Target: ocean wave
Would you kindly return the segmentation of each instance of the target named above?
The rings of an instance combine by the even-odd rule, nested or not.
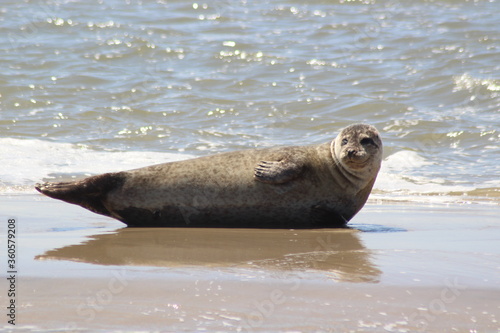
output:
[[[420,174],[417,171],[424,167],[435,164],[413,151],[403,150],[395,153],[387,157],[384,161],[370,198],[371,202],[404,202],[427,203],[483,203],[500,204],[500,181],[496,180],[487,182],[480,184],[465,184],[458,182],[450,182],[447,178],[437,177],[431,178],[427,176]]]

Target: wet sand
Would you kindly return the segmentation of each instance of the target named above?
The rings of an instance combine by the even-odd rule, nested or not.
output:
[[[201,229],[127,229],[119,222],[93,214],[77,207],[36,195],[1,195],[0,200],[3,221],[13,216],[17,220],[18,270],[16,329],[26,331],[53,330],[86,332],[133,331],[192,332],[196,331],[249,332],[295,331],[300,332],[472,332],[500,332],[500,207],[495,205],[395,205],[370,203],[351,221],[349,229],[295,230]],[[7,304],[7,285],[2,283],[1,304]],[[6,224],[2,223],[2,245],[6,238]],[[0,327],[12,329],[3,315],[4,321]]]

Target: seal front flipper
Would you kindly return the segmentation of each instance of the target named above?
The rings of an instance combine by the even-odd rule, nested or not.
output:
[[[298,177],[302,173],[304,166],[303,161],[299,158],[285,158],[275,161],[263,161],[259,162],[254,170],[254,175],[255,179],[261,182],[271,184],[282,184],[292,180]]]
[[[37,191],[52,198],[61,200],[73,204],[79,205],[93,212],[108,216],[112,215],[104,205],[107,195],[110,191],[117,188],[123,184],[123,176],[119,173],[108,173],[87,178],[80,181],[70,182],[50,183],[36,184],[35,187]]]

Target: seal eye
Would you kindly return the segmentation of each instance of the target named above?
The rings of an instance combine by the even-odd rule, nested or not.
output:
[[[363,145],[365,145],[369,144],[374,145],[376,146],[375,141],[374,143],[373,139],[369,138],[364,138],[359,142]]]
[[[348,139],[345,139],[345,138],[341,141],[341,145],[346,145],[348,143]]]

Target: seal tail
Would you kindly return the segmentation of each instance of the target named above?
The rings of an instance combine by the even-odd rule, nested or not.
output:
[[[104,203],[109,192],[110,191],[118,187],[122,182],[122,177],[116,173],[109,173],[87,178],[80,181],[70,182],[50,183],[36,184],[35,189],[41,193],[52,198],[64,201],[73,204],[79,205],[93,212],[107,216],[111,216],[110,211],[105,207]]]

